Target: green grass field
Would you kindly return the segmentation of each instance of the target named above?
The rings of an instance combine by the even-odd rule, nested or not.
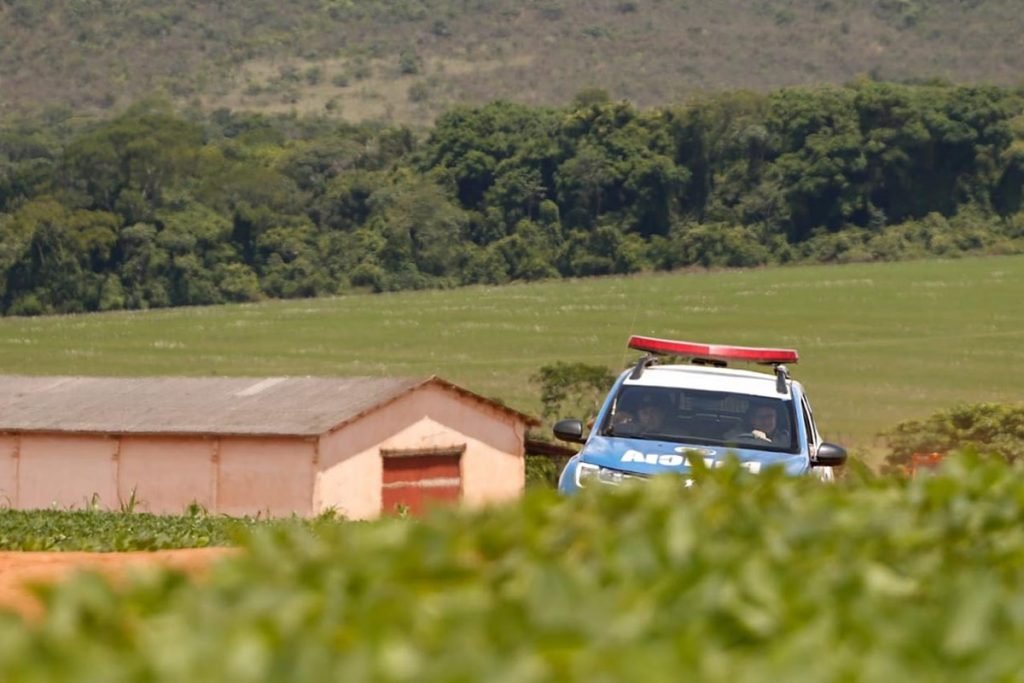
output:
[[[797,347],[803,360],[792,372],[807,387],[826,438],[865,452],[878,449],[877,433],[905,419],[919,418],[961,402],[1021,402],[1024,359],[1024,257],[987,258],[866,265],[793,267],[743,271],[681,273],[433,291],[129,313],[0,320],[0,372],[21,374],[269,376],[274,375],[438,375],[527,412],[539,412],[538,388],[528,379],[540,366],[558,361],[581,361],[619,368],[638,356],[624,347],[630,333],[723,343]]]

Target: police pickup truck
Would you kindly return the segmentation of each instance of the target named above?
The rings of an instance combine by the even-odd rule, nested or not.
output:
[[[789,377],[787,365],[798,362],[796,350],[713,345],[632,335],[627,345],[646,354],[618,377],[588,433],[580,419],[560,420],[553,428],[558,439],[584,444],[580,452],[570,459],[560,476],[559,490],[567,495],[592,485],[615,485],[631,479],[645,478],[664,473],[689,474],[691,457],[700,457],[709,468],[720,465],[730,456],[738,459],[740,466],[756,474],[766,467],[779,467],[794,475],[808,474],[829,481],[833,479],[833,468],[846,462],[846,450],[821,439],[807,395],[800,383]],[[729,363],[741,362],[772,366],[771,373],[730,368]],[[679,361],[673,364],[662,364],[659,359],[668,356]]]

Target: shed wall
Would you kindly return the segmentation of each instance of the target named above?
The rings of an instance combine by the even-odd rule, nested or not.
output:
[[[427,385],[364,417],[321,438],[320,465],[314,497],[314,513],[333,508],[352,520],[377,517],[381,513],[382,449],[408,450],[445,448],[466,445],[461,460],[462,493],[464,502],[475,505],[514,498],[521,494],[525,483],[524,456],[525,425],[514,417],[480,402],[437,386]]]
[[[314,458],[317,447],[317,441],[299,438],[257,438],[225,437],[220,441],[219,456],[219,475],[217,485],[217,508],[219,512],[234,516],[264,514],[283,516],[294,514],[306,516],[312,514],[314,471]]]
[[[118,490],[121,501],[130,500],[134,491],[137,510],[161,514],[181,514],[192,502],[212,511],[218,511],[215,496],[217,439],[197,437],[154,437],[125,435],[121,439],[118,476]]]
[[[113,436],[34,434],[0,436],[0,501],[18,509],[61,508],[83,508],[94,501],[106,509],[116,509],[134,499],[136,511],[179,514],[194,502],[213,512],[232,515],[311,515],[316,442],[303,438],[179,437],[137,435]]]
[[[18,453],[20,437],[16,435],[0,435],[0,505],[5,505],[14,508],[18,508],[18,488],[17,484],[18,470]]]
[[[26,434],[21,436],[18,472],[18,506],[26,510],[51,507],[66,508],[82,508],[88,506],[96,496],[100,505],[112,508],[118,507],[117,466],[117,440],[103,436]]]

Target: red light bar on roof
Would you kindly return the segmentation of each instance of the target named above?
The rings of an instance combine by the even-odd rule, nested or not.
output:
[[[798,362],[798,352],[793,349],[785,349],[716,345],[654,338],[634,335],[630,337],[628,344],[629,348],[656,354],[663,354],[717,361],[741,361],[767,364],[794,363]]]

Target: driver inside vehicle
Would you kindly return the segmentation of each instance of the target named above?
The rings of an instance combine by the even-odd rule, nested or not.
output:
[[[746,438],[780,444],[788,443],[790,438],[787,430],[779,427],[778,413],[775,407],[767,403],[754,402],[748,407],[743,424],[727,432],[723,438],[727,441]]]

